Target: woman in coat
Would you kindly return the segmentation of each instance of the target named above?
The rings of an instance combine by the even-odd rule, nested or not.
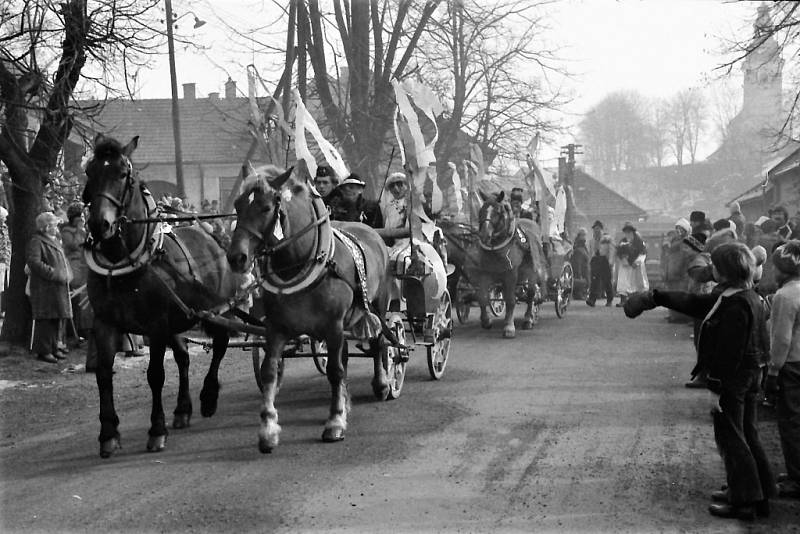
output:
[[[51,363],[55,363],[66,356],[57,348],[59,321],[73,317],[69,296],[69,284],[72,279],[72,273],[58,238],[58,225],[60,221],[52,212],[45,212],[36,217],[37,231],[31,239],[27,247],[26,262],[29,271],[30,299],[35,326],[33,341],[33,349],[39,360]]]
[[[621,307],[629,296],[649,289],[649,283],[645,269],[646,245],[634,226],[630,223],[626,223],[622,229],[624,236],[617,248],[616,290],[620,297],[620,302],[616,306]]]

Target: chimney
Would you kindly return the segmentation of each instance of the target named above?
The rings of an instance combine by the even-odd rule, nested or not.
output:
[[[236,82],[229,77],[225,85],[225,99],[231,99],[236,98]]]
[[[213,101],[219,100],[219,92],[211,92],[213,93],[209,93],[208,96],[209,100],[215,100]]]
[[[195,83],[183,83],[183,88],[184,100],[195,100],[196,92],[195,87]]]

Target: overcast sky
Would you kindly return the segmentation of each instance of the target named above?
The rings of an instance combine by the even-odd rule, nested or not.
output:
[[[583,0],[563,0],[548,6],[550,29],[546,39],[562,47],[565,66],[576,75],[565,83],[575,98],[565,111],[566,122],[570,123],[609,92],[621,89],[636,90],[647,96],[666,97],[684,88],[705,85],[722,59],[720,37],[750,36],[758,3],[703,0]],[[270,3],[265,6],[257,0],[197,0],[184,2],[173,0],[173,8],[177,15],[186,15],[179,23],[180,31],[209,49],[202,53],[178,45],[176,52],[178,83],[196,82],[198,96],[206,96],[208,92],[224,91],[223,85],[229,74],[238,82],[240,90],[247,91],[244,66],[253,61],[262,72],[269,68],[247,52],[233,54],[230,33],[216,17],[221,17],[228,25],[243,28],[252,27],[254,21],[267,21],[276,16]],[[169,74],[166,56],[140,80],[141,98],[168,98],[170,94]],[[193,20],[189,8],[209,23],[197,30],[191,30]],[[573,141],[568,137],[556,141],[560,144]]]

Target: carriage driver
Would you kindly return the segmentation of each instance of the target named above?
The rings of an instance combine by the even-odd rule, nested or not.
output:
[[[436,293],[432,297],[439,298],[446,287],[447,273],[442,256],[431,243],[435,241],[435,234],[442,231],[429,221],[424,221],[410,210],[410,197],[411,193],[405,173],[397,172],[390,175],[387,179],[381,199],[380,209],[383,215],[384,227],[375,229],[387,243],[391,262],[401,262],[413,265],[415,261],[422,262],[425,272],[432,273],[436,281]],[[414,247],[418,253],[417,258],[412,253],[410,238],[412,230],[409,225],[409,213],[412,218],[411,225],[414,229]],[[398,299],[400,295],[399,284],[394,284],[392,290],[391,300]]]
[[[332,200],[329,205],[332,221],[359,222],[375,228],[379,228],[385,226],[377,202],[363,198],[365,183],[357,174],[351,174],[336,188],[340,193],[339,197]]]

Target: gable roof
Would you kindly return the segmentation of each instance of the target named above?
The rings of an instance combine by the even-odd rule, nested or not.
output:
[[[574,178],[574,199],[577,210],[596,217],[613,217],[620,216],[638,219],[647,216],[647,211],[606,185],[597,180],[581,169],[576,168]]]
[[[235,163],[240,166],[253,140],[248,126],[250,118],[249,100],[245,98],[179,98],[181,145],[183,163]],[[172,122],[172,99],[144,99],[135,101],[127,100],[114,100],[106,102],[95,119],[95,129],[117,138],[123,143],[133,136],[140,135],[136,156],[137,161],[154,164],[174,162],[175,155]],[[82,106],[97,105],[93,100],[78,103]],[[267,157],[259,147],[261,158]]]

